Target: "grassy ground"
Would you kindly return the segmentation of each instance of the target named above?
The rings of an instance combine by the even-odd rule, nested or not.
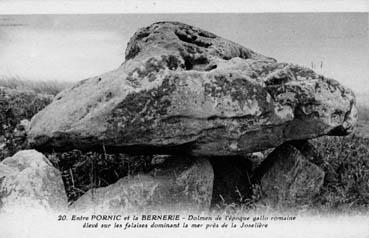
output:
[[[316,197],[314,204],[324,210],[346,211],[351,210],[369,209],[369,139],[360,137],[354,134],[346,137],[324,137],[316,139],[312,141],[320,155],[321,165],[325,172],[325,180],[319,196]]]
[[[150,156],[138,155],[137,156],[122,154],[114,154],[90,152],[85,153],[77,150],[67,152],[46,154],[52,164],[62,172],[62,177],[65,185],[68,198],[70,202],[75,201],[87,191],[93,188],[104,187],[114,183],[121,178],[126,176],[135,174],[139,172],[149,172],[152,168],[152,163]]]
[[[24,125],[20,125],[20,122],[25,119],[30,120],[33,115],[50,103],[53,97],[52,95],[34,93],[34,91],[23,89],[22,90],[18,89],[0,88],[0,156],[0,160],[2,160],[6,157],[10,156],[19,150],[25,147],[26,137]]]
[[[23,80],[17,77],[0,78],[0,161],[20,150],[26,147],[24,134],[25,128],[18,124],[24,119],[29,120],[39,111],[49,104],[55,95],[65,88],[71,86],[67,83],[54,81],[35,81]]]
[[[17,77],[3,77],[5,78],[0,78],[0,87],[3,87],[11,89],[15,89],[23,91],[32,91],[32,92],[40,94],[55,95],[65,88],[70,86],[72,84],[71,83],[55,81],[35,81],[23,80]]]
[[[361,104],[359,108],[359,124],[353,135],[345,137],[324,137],[312,140],[312,142],[320,153],[320,166],[324,169],[326,176],[321,192],[313,202],[313,210],[344,212],[369,209],[369,107]],[[25,82],[21,80],[0,80],[0,161],[6,157],[10,156],[19,150],[26,148],[24,133],[20,133],[23,129],[19,126],[19,122],[24,119],[29,119],[51,101],[53,96],[69,85],[53,82],[49,83],[43,82]],[[147,158],[141,157],[131,160],[123,154],[99,154],[92,152],[84,153],[77,150],[64,153],[55,153],[47,155],[53,164],[61,170],[70,201],[75,200],[87,190],[94,187],[105,186],[128,174],[135,173],[141,169],[146,170],[150,168],[150,163]],[[240,199],[231,204],[219,204],[219,208],[232,212],[238,212],[250,209],[254,209],[258,206],[257,201],[260,195],[260,188],[255,184],[253,196],[245,198],[240,193]]]
[[[363,103],[359,103],[358,106],[359,115],[359,119],[357,127],[355,131],[355,134],[361,137],[365,138],[369,138],[369,107],[367,104],[366,107]]]

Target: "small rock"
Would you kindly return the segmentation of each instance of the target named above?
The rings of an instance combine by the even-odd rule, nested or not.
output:
[[[260,181],[263,197],[261,202],[274,207],[290,207],[295,208],[299,206],[310,205],[314,196],[318,194],[323,183],[324,179],[324,171],[319,167],[310,161],[313,151],[307,150],[307,146],[301,151],[292,145],[294,143],[284,143],[273,151],[263,162],[255,172],[253,179],[261,180]]]
[[[248,159],[251,161],[256,164],[260,164],[265,158],[264,154],[261,152],[255,152],[250,154],[247,156],[247,160]]]
[[[164,163],[166,160],[167,159],[169,158],[169,160],[171,156],[169,155],[153,155],[153,157],[151,161],[151,164],[154,165],[158,165]]]
[[[51,165],[44,155],[34,150],[25,150],[17,153],[13,156],[7,158],[0,163],[0,210],[5,211],[9,211],[21,209],[29,209],[58,210],[67,208],[67,199],[61,175],[59,171]]]
[[[0,136],[0,150],[4,148],[6,144],[6,140],[5,136],[1,135],[3,136]]]
[[[20,121],[19,125],[27,132],[28,132],[30,125],[30,121],[26,119],[24,119]]]
[[[157,168],[146,174],[140,174],[133,176],[128,176],[109,186],[90,190],[73,203],[70,208],[77,211],[96,211],[106,212],[153,211],[201,211],[209,209],[211,201],[214,175],[212,167],[207,159],[199,159],[195,161],[185,158],[172,158],[167,160]]]

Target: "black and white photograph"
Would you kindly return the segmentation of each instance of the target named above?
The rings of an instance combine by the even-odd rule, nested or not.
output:
[[[250,1],[164,1],[60,1],[18,1],[3,0],[0,6],[0,238],[67,237],[295,237],[369,238],[369,41],[368,4],[360,0],[345,3],[339,0],[319,1],[266,0],[257,3]]]

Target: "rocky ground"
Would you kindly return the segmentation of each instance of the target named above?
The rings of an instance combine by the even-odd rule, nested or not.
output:
[[[55,96],[30,89],[17,90],[6,87],[0,88],[1,131],[0,136],[1,157],[0,170],[0,185],[1,206],[7,208],[28,202],[19,194],[26,193],[33,206],[45,206],[44,198],[51,208],[69,205],[69,209],[85,210],[92,207],[103,210],[131,210],[167,208],[191,210],[218,209],[230,212],[243,212],[252,209],[288,209],[334,212],[368,211],[369,197],[369,140],[365,132],[368,124],[369,110],[359,106],[359,118],[357,128],[353,93],[335,81],[316,74],[310,70],[296,65],[281,63],[202,30],[177,23],[159,23],[140,30],[132,38],[127,47],[125,63],[117,70],[83,81]],[[24,176],[43,186],[41,191],[30,182],[24,184]],[[43,155],[33,150],[24,150],[33,148],[41,151]],[[27,161],[28,156],[34,163]]]

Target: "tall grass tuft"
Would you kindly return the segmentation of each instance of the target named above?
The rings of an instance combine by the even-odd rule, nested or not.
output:
[[[35,81],[23,79],[17,76],[8,77],[6,76],[1,77],[0,75],[0,87],[2,87],[19,90],[30,90],[40,94],[56,95],[57,94],[64,89],[70,86],[73,83],[67,82],[53,80],[43,81],[44,80]]]

